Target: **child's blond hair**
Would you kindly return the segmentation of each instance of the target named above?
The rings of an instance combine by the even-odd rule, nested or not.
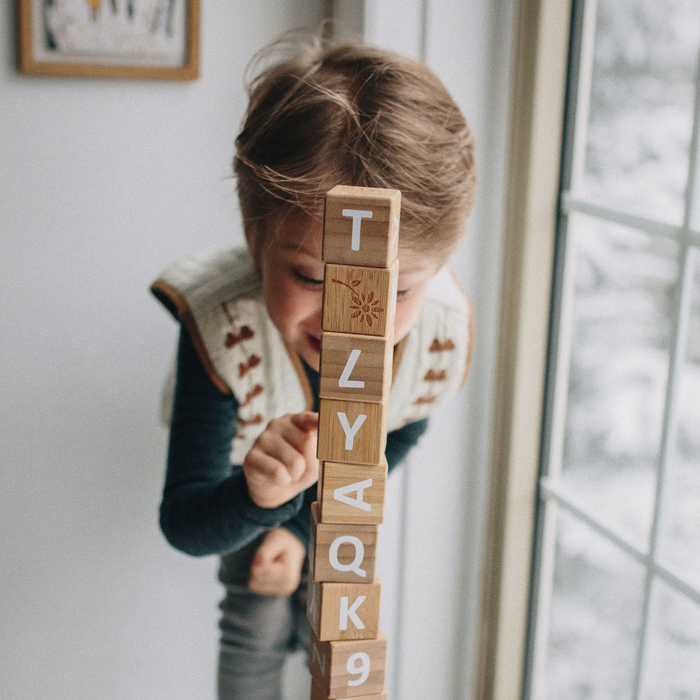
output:
[[[453,252],[462,237],[473,202],[476,180],[473,137],[461,111],[440,81],[424,64],[366,44],[332,45],[317,39],[306,41],[287,38],[274,43],[254,59],[253,68],[286,50],[292,55],[262,70],[248,84],[250,103],[238,141],[234,164],[246,234],[254,250],[281,215],[301,209],[316,220],[322,218],[324,193],[337,184],[398,189],[402,191],[401,244],[444,260]]]

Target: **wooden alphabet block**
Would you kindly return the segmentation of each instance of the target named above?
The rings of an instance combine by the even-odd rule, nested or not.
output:
[[[376,268],[329,264],[325,265],[325,280],[323,297],[322,330],[326,332],[350,333],[386,337],[392,336],[395,318],[398,272],[398,259],[388,268]]]
[[[356,464],[377,465],[382,464],[386,443],[387,404],[320,399],[317,456],[320,461],[347,462]]]
[[[310,700],[331,700],[316,683],[312,679]],[[383,690],[381,693],[370,695],[356,696],[353,700],[388,700],[389,695],[387,690]]]
[[[323,462],[318,484],[319,520],[323,523],[356,523],[379,524],[383,522],[385,495],[388,468],[385,457],[382,466],[368,466]]]
[[[387,648],[387,638],[380,631],[377,640],[333,641],[321,642],[312,632],[309,653],[309,669],[313,680],[324,698],[336,699],[363,696],[375,697],[384,691]]]
[[[401,196],[400,191],[387,189],[341,186],[335,187],[326,194],[324,222],[323,261],[335,263],[380,267],[389,267],[395,259],[398,251],[398,238]]]
[[[371,583],[361,583],[309,582],[307,612],[313,630],[320,641],[339,640],[374,639],[378,636],[378,630],[380,611],[381,582],[377,578]]]
[[[369,583],[375,580],[378,536],[379,525],[336,524],[319,522],[318,503],[314,502],[311,508],[311,523],[309,549],[309,580],[354,583]]]
[[[381,403],[388,400],[392,377],[393,345],[393,332],[386,337],[324,332],[321,337],[319,393],[320,398],[340,399]]]

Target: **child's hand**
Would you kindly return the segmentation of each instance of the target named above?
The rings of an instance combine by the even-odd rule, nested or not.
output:
[[[291,595],[299,586],[302,568],[306,553],[305,547],[294,534],[282,527],[269,530],[258,549],[252,562],[248,586],[250,590],[258,594],[271,596],[284,595]]]
[[[286,415],[271,421],[265,430],[257,439],[244,459],[243,468],[250,497],[258,506],[269,509],[282,505],[317,481],[319,469],[319,463],[316,457],[318,413],[308,412]]]

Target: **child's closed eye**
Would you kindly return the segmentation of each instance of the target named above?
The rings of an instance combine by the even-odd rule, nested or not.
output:
[[[300,272],[295,270],[294,275],[296,279],[299,283],[307,286],[313,288],[321,288],[324,282],[323,278],[319,279],[311,276],[306,275]]]

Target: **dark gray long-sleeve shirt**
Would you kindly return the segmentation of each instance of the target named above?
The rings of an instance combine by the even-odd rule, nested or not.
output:
[[[207,374],[185,329],[181,331],[178,353],[177,373],[164,492],[160,510],[160,525],[168,541],[179,550],[197,556],[235,551],[269,529],[282,526],[290,530],[308,547],[310,522],[310,504],[317,498],[315,485],[277,508],[265,509],[258,506],[250,499],[242,467],[230,464],[229,457],[235,430],[238,407],[235,397],[223,394],[212,382]],[[390,471],[400,463],[427,428],[427,418],[407,425],[388,434],[386,455]],[[304,365],[315,397],[314,410],[318,410],[318,372]]]

